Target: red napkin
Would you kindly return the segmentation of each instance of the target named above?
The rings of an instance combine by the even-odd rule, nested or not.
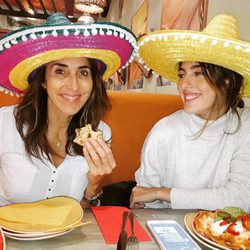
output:
[[[122,220],[122,215],[124,211],[129,211],[129,209],[124,207],[112,206],[101,206],[97,207],[92,207],[93,212],[95,216],[101,231],[107,244],[116,244],[118,240],[121,228]],[[151,239],[147,233],[138,222],[135,218],[134,222],[135,228],[135,233],[138,238],[139,241],[151,241]],[[128,238],[129,237],[131,232],[131,228],[129,219],[128,218],[126,225],[126,230],[128,234]]]

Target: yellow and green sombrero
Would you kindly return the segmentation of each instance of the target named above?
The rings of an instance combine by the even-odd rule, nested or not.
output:
[[[99,63],[100,71],[102,74],[103,80],[107,80],[111,76],[117,71],[125,67],[132,61],[135,54],[136,43],[136,39],[133,33],[126,28],[117,24],[109,22],[96,22],[88,24],[78,23],[72,24],[62,13],[55,13],[49,17],[44,25],[27,27],[11,32],[0,38],[0,90],[4,91],[11,94],[15,93],[20,95],[28,86],[28,78],[31,72],[40,66],[52,61],[73,57],[87,57],[96,59]]]
[[[250,43],[239,39],[237,20],[232,15],[226,14],[220,14],[215,16],[202,32],[186,30],[164,30],[152,32],[151,34],[145,36],[139,41],[138,48],[139,56],[146,65],[158,74],[171,81],[177,82],[178,78],[178,74],[177,70],[179,62],[190,61],[204,62],[219,65],[232,70],[238,73],[244,77],[244,85],[242,92],[245,97],[250,97]]]

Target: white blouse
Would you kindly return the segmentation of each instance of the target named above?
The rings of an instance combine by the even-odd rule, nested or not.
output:
[[[14,106],[0,108],[0,136],[1,140],[0,149],[0,206],[7,205],[7,204],[25,202],[31,202],[55,196],[70,196],[80,201],[88,184],[87,175],[89,168],[88,164],[83,156],[73,156],[67,155],[64,160],[57,168],[46,159],[44,159],[44,162],[34,157],[29,158],[26,154],[24,144],[16,128],[14,116],[13,114]],[[108,125],[102,121],[101,121],[97,129],[103,130],[104,140],[109,140],[111,137],[111,131]]]

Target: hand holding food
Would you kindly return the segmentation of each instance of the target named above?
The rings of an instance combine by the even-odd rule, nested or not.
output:
[[[92,130],[91,124],[87,124],[86,126],[75,130],[76,134],[76,139],[75,137],[74,142],[82,146],[83,146],[83,154],[90,168],[90,173],[94,176],[102,176],[111,173],[113,169],[116,165],[113,155],[109,145],[103,139],[103,132],[99,130],[97,131]]]

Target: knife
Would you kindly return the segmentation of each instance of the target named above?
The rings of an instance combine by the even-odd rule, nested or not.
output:
[[[124,211],[123,213],[122,220],[122,224],[120,233],[118,242],[117,243],[117,249],[115,250],[126,250],[127,242],[127,232],[125,230],[126,221],[127,221],[129,213],[128,211]]]

